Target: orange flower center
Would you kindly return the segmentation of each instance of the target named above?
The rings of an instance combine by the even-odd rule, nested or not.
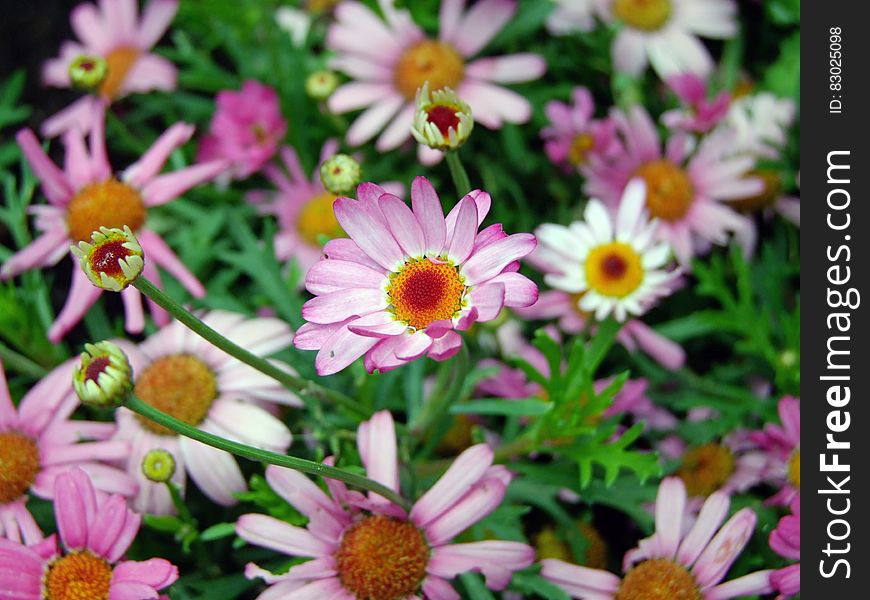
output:
[[[86,550],[66,555],[50,562],[43,576],[42,586],[44,600],[108,600],[112,573],[112,569],[108,562]]]
[[[687,175],[683,170],[666,160],[662,159],[641,165],[634,174],[641,177],[646,181],[647,191],[646,205],[650,212],[651,216],[665,221],[674,222],[683,218],[694,200],[694,189]]]
[[[644,273],[640,255],[628,244],[621,242],[612,242],[592,248],[585,262],[585,270],[588,287],[605,296],[622,298],[628,295],[638,288],[643,281]]]
[[[372,515],[365,518],[352,526],[345,532],[338,550],[335,555],[336,566],[341,584],[359,600],[400,600],[416,594],[425,576],[430,551],[423,535],[412,523],[381,515]]]
[[[800,450],[798,447],[792,454],[788,462],[788,468],[787,473],[789,482],[799,490],[800,488]]]
[[[594,145],[594,139],[589,133],[581,133],[574,137],[568,152],[568,159],[571,164],[575,166],[580,166],[586,162],[589,151],[593,149]]]
[[[461,309],[465,290],[464,279],[455,267],[449,264],[438,264],[431,262],[427,257],[419,260],[410,259],[396,274],[391,275],[387,292],[395,318],[418,330],[426,327],[434,321],[453,318]]]
[[[773,204],[780,195],[782,191],[782,182],[779,176],[776,172],[768,170],[752,170],[746,175],[760,179],[763,182],[764,186],[761,192],[753,196],[744,197],[729,203],[733,208],[742,212],[756,212]]]
[[[67,217],[70,239],[74,241],[90,241],[92,233],[102,227],[122,229],[126,224],[135,234],[145,222],[146,211],[140,194],[130,186],[115,179],[109,179],[102,182],[86,185],[70,202],[67,209]]]
[[[397,90],[409,100],[414,100],[418,89],[428,80],[429,90],[433,91],[448,87],[456,89],[463,79],[464,69],[464,60],[457,50],[447,43],[431,40],[424,40],[407,49],[398,60],[394,73],[394,80]]]
[[[631,569],[623,579],[614,600],[702,600],[702,595],[692,575],[682,566],[669,559],[651,559],[643,562]]]
[[[134,390],[137,397],[156,408],[190,425],[197,426],[203,421],[217,395],[217,385],[214,373],[204,362],[194,356],[183,354],[161,357],[146,368],[138,378]],[[142,425],[151,431],[161,435],[176,435],[173,431],[137,415]]]
[[[115,99],[118,95],[130,70],[140,56],[140,52],[137,48],[121,46],[111,51],[105,58],[108,70],[106,77],[101,84],[99,88],[99,94],[103,97],[109,100]]]
[[[337,197],[330,193],[324,191],[308,200],[302,207],[297,220],[297,229],[301,237],[310,245],[320,247],[325,240],[346,236],[335,216],[333,205]]]
[[[645,31],[655,31],[661,29],[668,21],[672,12],[671,0],[614,0],[613,11],[616,17],[631,27]]]
[[[27,492],[35,479],[40,467],[38,447],[32,439],[16,431],[0,432],[0,506],[17,499]]]
[[[722,487],[734,472],[735,462],[732,452],[725,446],[717,443],[709,443],[698,447],[690,449],[684,454],[681,467],[677,470],[676,475],[682,479],[685,484],[688,495],[692,497],[706,497]]]

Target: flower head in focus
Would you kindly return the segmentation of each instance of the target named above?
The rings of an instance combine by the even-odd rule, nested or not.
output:
[[[357,160],[346,154],[339,153],[328,158],[321,166],[319,172],[321,182],[328,192],[337,196],[351,194],[359,184],[361,177],[361,165]]]
[[[337,220],[349,237],[330,240],[324,248],[325,258],[309,269],[305,287],[317,296],[303,305],[303,316],[308,322],[299,329],[293,343],[300,349],[318,350],[315,365],[320,376],[338,372],[364,354],[367,371],[392,369],[426,355],[436,360],[445,360],[459,351],[462,341],[456,330],[466,330],[473,322],[494,320],[505,306],[528,306],[537,299],[537,286],[518,272],[518,260],[533,250],[537,242],[532,234],[506,235],[498,223],[478,232],[478,228],[490,209],[490,195],[477,189],[462,198],[446,217],[434,188],[424,177],[417,177],[411,186],[412,208],[374,184],[364,183],[358,189],[358,200],[339,198],[334,205]]]
[[[94,94],[88,94],[44,122],[41,133],[48,137],[53,137],[75,128],[86,134],[96,125],[98,118],[97,105],[106,105],[132,93],[143,93],[155,90],[170,91],[176,88],[176,68],[172,63],[150,51],[168,28],[176,13],[178,6],[178,0],[150,0],[139,17],[137,0],[99,0],[98,5],[83,3],[74,8],[70,16],[71,26],[79,41],[67,41],[62,44],[59,57],[46,61],[42,74],[45,84],[66,89],[82,82],[76,80],[74,66],[91,57],[98,59],[90,63],[96,67],[101,60],[106,66],[106,74],[93,89]],[[90,70],[86,79],[92,79],[94,72]]]
[[[141,273],[144,266],[144,254],[141,247],[129,227],[125,224],[123,229],[110,229],[101,225],[100,230],[92,233],[91,242],[80,241],[77,246],[72,246],[71,251],[75,258],[79,259],[82,268],[91,283],[102,290],[120,292],[133,282]]]
[[[311,558],[278,576],[250,563],[245,570],[248,578],[261,577],[271,585],[267,593],[276,598],[296,594],[317,598],[457,598],[449,580],[466,571],[482,572],[488,588],[498,590],[506,588],[514,572],[530,565],[534,559],[534,548],[520,542],[491,540],[463,543],[451,543],[455,537],[496,509],[501,503],[512,476],[503,466],[492,464],[492,449],[481,443],[461,453],[439,480],[414,505],[409,513],[379,495],[348,490],[342,482],[326,479],[329,495],[300,472],[270,465],[265,472],[268,483],[279,495],[310,519],[305,529],[262,514],[245,514],[236,523],[237,534],[247,542],[288,554]],[[394,422],[389,412],[380,411],[358,427],[357,444],[368,477],[399,492],[399,466]]]
[[[89,406],[104,407],[117,407],[123,403],[133,388],[133,373],[127,357],[120,348],[110,342],[103,341],[92,344],[85,344],[85,350],[80,357],[80,363],[73,375],[73,387],[82,403]]]
[[[416,111],[411,132],[418,142],[436,150],[456,150],[468,139],[474,126],[474,122],[469,105],[447,86],[430,94],[428,80],[417,93],[416,102]]]
[[[123,598],[158,598],[158,591],[174,583],[178,577],[178,568],[163,558],[152,558],[146,561],[131,561],[123,559],[140,528],[141,516],[126,507],[126,500],[118,494],[107,495],[97,490],[88,474],[80,468],[72,468],[57,476],[54,512],[63,549],[59,548],[54,536],[35,546],[28,546],[0,538],[0,590],[14,590],[14,598],[22,600],[65,600]]]

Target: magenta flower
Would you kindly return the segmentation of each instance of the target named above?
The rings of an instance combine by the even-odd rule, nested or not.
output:
[[[781,425],[770,423],[766,425],[762,431],[750,433],[750,438],[768,455],[770,462],[767,469],[766,478],[781,489],[765,503],[786,506],[800,493],[800,399],[790,396],[785,396],[778,402],[778,409]]]
[[[129,453],[129,443],[109,440],[115,428],[114,424],[86,421],[74,421],[70,417],[80,403],[70,385],[74,361],[69,361],[57,367],[32,388],[21,400],[17,408],[13,404],[6,384],[2,363],[0,363],[0,473],[0,537],[31,545],[42,539],[42,535],[26,506],[28,492],[45,499],[55,499],[55,482],[59,474],[72,467],[80,467],[92,477],[97,488],[105,492],[133,495],[137,489],[135,480],[123,471],[107,463],[123,460]]]
[[[691,516],[686,510],[686,491],[679,478],[665,478],[659,487],[655,511],[656,530],[654,535],[641,541],[638,547],[626,553],[622,569],[627,573],[621,578],[609,572],[566,563],[555,559],[542,560],[541,575],[560,587],[574,598],[613,600],[620,598],[697,598],[705,600],[725,600],[742,596],[771,592],[769,578],[771,571],[759,571],[724,583],[720,583],[749,540],[755,527],[756,517],[750,508],[740,510],[720,528],[731,503],[726,494],[717,492],[708,498],[692,526],[684,532],[682,523]]]
[[[366,142],[387,126],[375,145],[381,151],[393,149],[409,139],[415,110],[415,93],[428,80],[432,92],[448,86],[471,106],[475,121],[491,129],[500,128],[503,122],[524,123],[531,117],[531,106],[525,98],[496,84],[530,81],[541,76],[547,67],[541,56],[525,53],[469,61],[510,21],[516,10],[515,0],[483,0],[465,12],[466,0],[446,0],[441,3],[439,40],[430,39],[412,20],[408,11],[394,8],[392,0],[381,0],[379,4],[385,21],[359,2],[349,1],[341,3],[335,10],[336,21],[330,28],[327,39],[329,48],[339,53],[331,65],[356,79],[337,89],[328,100],[331,111],[342,113],[367,107],[351,126],[347,135],[348,144],[359,145]]]
[[[791,502],[792,515],[782,517],[769,538],[769,545],[776,552],[785,558],[798,562],[770,573],[771,584],[780,593],[775,600],[782,600],[800,593],[800,497],[798,493]]]
[[[18,600],[68,600],[77,599],[110,600],[136,600],[159,597],[157,592],[178,580],[178,568],[163,558],[154,558],[144,561],[122,560],[140,528],[141,517],[126,507],[125,499],[119,495],[107,495],[97,491],[87,474],[82,469],[74,468],[57,477],[57,495],[54,508],[59,534],[65,550],[58,549],[55,535],[34,546],[27,546],[0,538],[0,590]]]
[[[49,204],[31,207],[40,236],[30,244],[6,260],[0,268],[0,279],[5,279],[34,268],[53,266],[68,253],[71,244],[90,240],[92,232],[102,227],[121,228],[127,224],[134,232],[146,254],[145,275],[159,285],[160,277],[157,266],[162,266],[194,296],[202,297],[205,291],[201,283],[182,263],[161,237],[146,226],[147,208],[168,203],[190,188],[215,177],[225,167],[219,161],[189,167],[170,173],[160,174],[161,169],[171,153],[190,138],[195,128],[178,122],[161,135],[139,160],[116,177],[108,161],[101,117],[90,133],[90,149],[86,147],[83,135],[78,131],[69,131],[63,138],[66,151],[64,170],[59,169],[44,152],[36,136],[28,129],[18,132],[17,139],[23,153],[40,182]],[[49,340],[56,342],[75,326],[103,292],[89,282],[77,261],[73,261],[71,289],[64,306],[48,333]],[[140,333],[145,325],[140,293],[130,286],[121,293],[126,315],[126,330],[132,333]],[[152,313],[159,323],[168,319],[161,309],[152,305]]]
[[[326,258],[309,269],[305,287],[317,296],[303,305],[302,315],[308,322],[299,329],[293,343],[300,349],[319,350],[315,363],[319,375],[336,373],[364,354],[367,371],[392,369],[425,355],[442,361],[457,353],[463,340],[456,330],[466,330],[473,322],[494,320],[504,307],[530,306],[537,298],[537,286],[518,272],[518,260],[533,250],[537,242],[532,234],[505,235],[500,224],[493,225],[478,233],[478,227],[488,213],[491,201],[488,193],[476,189],[464,197],[445,218],[436,192],[425,177],[416,177],[411,188],[412,208],[374,184],[366,183],[358,187],[358,200],[340,198],[334,202],[335,214],[342,229],[351,237],[331,240],[324,248]]]
[[[586,87],[576,87],[572,93],[572,105],[557,101],[551,101],[546,104],[545,113],[552,124],[541,131],[541,135],[545,142],[545,151],[552,163],[571,169],[575,169],[589,160],[590,155],[612,156],[620,150],[613,123],[610,119],[598,120],[593,119],[595,107],[593,97]]]
[[[706,80],[693,73],[684,73],[670,77],[667,81],[668,86],[673,90],[682,104],[680,108],[668,111],[662,115],[661,119],[664,124],[671,129],[699,133],[709,133],[728,116],[731,100],[730,94],[726,91],[721,92],[712,99],[708,99],[708,84]]]
[[[265,515],[245,514],[236,523],[237,534],[246,541],[296,557],[309,557],[313,559],[294,566],[284,574],[274,575],[250,563],[245,570],[248,578],[261,577],[272,586],[259,596],[259,600],[293,597],[347,599],[361,598],[459,600],[459,595],[447,581],[464,572],[482,572],[490,589],[501,590],[509,584],[513,572],[529,566],[534,561],[534,549],[524,543],[492,540],[457,544],[450,543],[457,535],[499,507],[512,476],[504,467],[492,465],[493,456],[490,448],[481,443],[462,452],[441,478],[415,503],[410,513],[380,496],[350,491],[340,482],[326,479],[329,495],[297,471],[269,466],[265,476],[274,490],[310,520],[304,529]],[[394,423],[389,411],[381,411],[358,427],[357,446],[369,477],[399,492],[399,477]]]
[[[673,135],[667,142],[664,153],[655,125],[643,107],[634,105],[627,113],[614,109],[613,116],[624,151],[606,160],[598,160],[596,156],[580,169],[587,178],[583,192],[613,206],[619,203],[630,180],[639,176],[645,181],[647,189],[646,206],[651,217],[659,220],[657,238],[669,242],[679,262],[687,266],[693,256],[705,250],[712,244],[725,245],[730,232],[734,232],[740,242],[755,237],[753,224],[730,207],[727,202],[760,193],[765,185],[760,179],[747,176],[755,161],[749,156],[734,156],[732,152],[733,135],[723,133],[706,137],[692,154],[688,137],[681,133]]]
[[[199,163],[222,159],[228,163],[229,174],[236,179],[243,179],[260,170],[275,154],[287,130],[287,121],[282,117],[278,95],[272,88],[255,81],[246,81],[240,91],[224,90],[218,93],[216,99],[216,110],[210,125],[209,134],[202,139],[197,159]]]
[[[174,17],[178,7],[178,0],[150,0],[139,18],[137,0],[100,0],[99,7],[89,3],[80,4],[72,12],[70,18],[73,30],[79,41],[63,43],[59,57],[46,62],[43,69],[43,80],[48,85],[64,88],[71,87],[69,68],[74,59],[84,55],[100,57],[106,61],[109,73],[96,91],[96,96],[86,95],[44,122],[41,134],[52,138],[71,129],[79,129],[86,135],[97,122],[97,109],[131,93],[142,93],[154,90],[172,91],[176,84],[176,69],[172,63],[149,51],[163,35]]]
[[[277,382],[222,352],[176,321],[168,325],[138,345],[122,340],[115,341],[128,357],[134,372],[134,393],[143,401],[191,425],[213,434],[274,452],[285,453],[291,444],[292,436],[286,425],[265,408],[280,404],[300,407],[301,401]],[[164,449],[173,455],[176,465],[173,481],[185,493],[187,473],[204,494],[217,504],[228,506],[238,502],[232,493],[246,490],[245,479],[234,456],[173,432],[124,408],[114,413],[119,427],[113,439],[126,441],[130,448],[127,470],[139,482],[139,491],[133,501],[134,508],[141,512],[164,514],[175,512],[167,487],[145,479],[141,469],[142,460],[151,449]],[[240,314],[221,311],[213,311],[200,316],[206,323],[226,337],[257,355],[265,356],[290,346],[293,333],[286,324],[275,318],[249,319]]]

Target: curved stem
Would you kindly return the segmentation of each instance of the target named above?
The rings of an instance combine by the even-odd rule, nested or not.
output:
[[[132,394],[123,405],[127,408],[173,431],[178,434],[195,440],[218,449],[255,461],[283,467],[314,475],[335,479],[352,486],[376,493],[407,510],[410,510],[410,503],[388,487],[366,477],[327,465],[292,456],[279,454],[232,441],[201,430],[175,418],[153,407]]]
[[[290,374],[274,365],[265,359],[254,354],[223,336],[194,315],[141,275],[131,284],[137,289],[202,338],[244,363],[274,379],[292,391],[323,401],[344,407],[361,417],[367,418],[371,416],[351,398],[339,392],[321,386],[311,381]]]
[[[458,200],[465,196],[471,189],[470,181],[460,159],[457,150],[445,151],[447,163],[458,195]]]

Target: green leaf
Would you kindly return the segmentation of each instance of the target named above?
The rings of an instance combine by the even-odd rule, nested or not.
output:
[[[485,585],[481,577],[475,573],[467,572],[461,574],[459,577],[463,585],[471,600],[495,600],[495,597]]]
[[[514,416],[536,416],[544,414],[552,410],[553,404],[539,399],[532,398],[518,399],[493,398],[470,401],[465,403],[451,405],[449,413],[454,414],[468,414]]]
[[[211,526],[202,531],[200,538],[206,542],[224,538],[234,535],[236,530],[236,525],[233,521],[232,523],[219,523]]]

